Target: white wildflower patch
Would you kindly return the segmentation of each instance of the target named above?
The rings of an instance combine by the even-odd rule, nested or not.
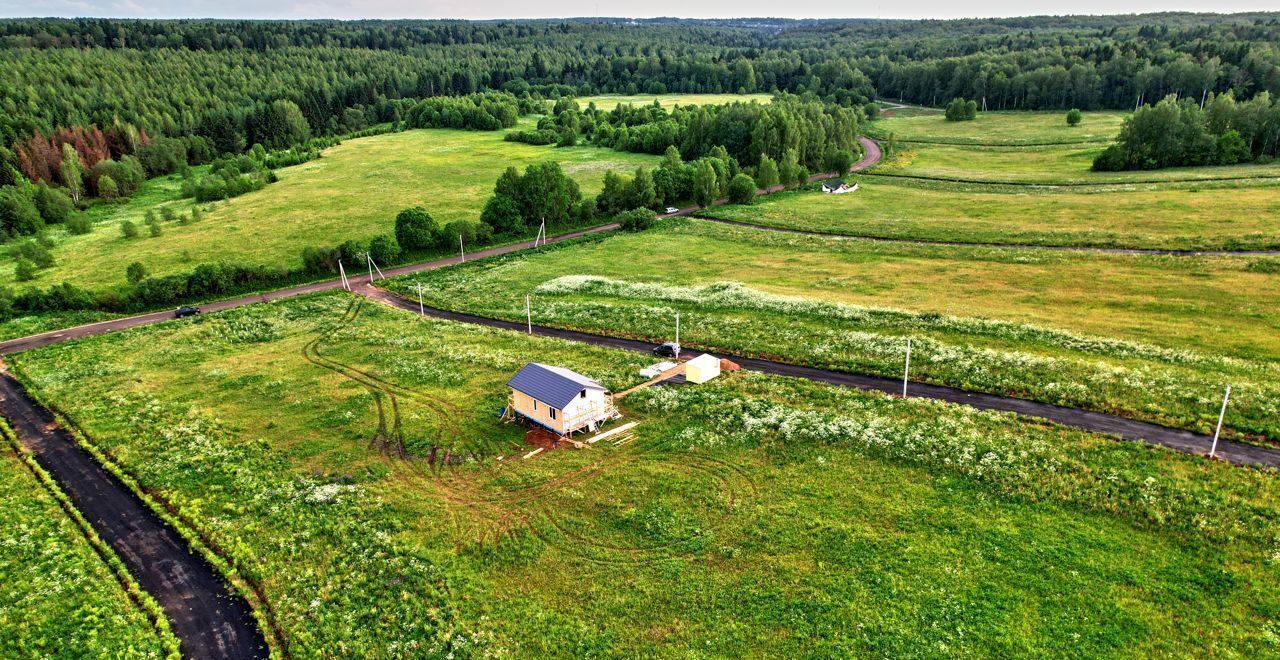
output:
[[[909,421],[878,415],[837,415],[764,400],[744,399],[727,391],[717,391],[710,388],[650,388],[633,394],[628,403],[652,411],[693,410],[709,421],[710,429],[689,427],[677,439],[679,444],[691,448],[708,448],[712,446],[759,444],[769,442],[785,445],[850,444],[861,446],[875,453],[905,460],[942,465],[971,476],[1025,476],[1037,471],[1055,471],[1058,467],[1052,445],[1037,439],[1025,438],[1013,443],[989,437],[979,429],[975,414],[960,409]]]
[[[330,483],[326,484],[313,485],[308,489],[303,491],[302,500],[309,504],[331,504],[337,501],[341,495],[355,493],[358,489],[356,485],[346,484]]]
[[[215,322],[205,324],[206,332],[211,336],[231,344],[263,343],[278,340],[281,336],[275,323],[265,318],[257,316],[237,316],[235,317],[220,317]]]
[[[667,336],[678,305],[694,306],[699,312],[682,317],[683,336],[708,348],[781,359],[822,367],[889,376],[900,375],[906,335],[913,338],[912,371],[922,380],[976,390],[1014,395],[1079,408],[1122,412],[1139,418],[1206,431],[1200,411],[1212,409],[1225,380],[1235,386],[1228,424],[1235,430],[1270,435],[1280,431],[1280,365],[1199,354],[1133,342],[1094,338],[1025,324],[827,302],[761,292],[733,282],[686,286],[624,281],[588,275],[570,275],[549,280],[537,288],[539,315],[565,326],[646,338]]]
[[[1192,351],[1165,348],[1131,341],[1088,336],[1022,323],[991,319],[923,313],[893,308],[830,302],[809,298],[763,292],[736,282],[717,282],[700,286],[680,286],[651,283],[639,283],[588,275],[568,275],[547,281],[537,287],[535,293],[547,295],[577,294],[635,299],[646,299],[733,309],[750,309],[793,315],[801,315],[911,330],[934,330],[1022,341],[1033,341],[1077,352],[1154,359],[1178,364],[1227,363],[1238,366],[1242,362],[1231,358],[1202,355]]]

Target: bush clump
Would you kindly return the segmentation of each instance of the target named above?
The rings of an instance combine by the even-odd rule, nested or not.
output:
[[[619,224],[622,230],[634,232],[649,229],[654,223],[656,219],[656,214],[650,209],[639,208],[623,212],[615,216],[615,219]]]

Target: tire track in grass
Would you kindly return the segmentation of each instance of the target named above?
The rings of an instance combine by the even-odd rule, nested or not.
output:
[[[526,523],[520,512],[507,505],[520,501],[535,501],[544,492],[596,467],[594,466],[538,484],[493,496],[483,495],[473,478],[500,471],[503,464],[477,470],[466,470],[468,479],[462,479],[463,471],[455,465],[450,447],[464,439],[455,417],[461,410],[452,404],[393,383],[367,371],[324,356],[320,346],[344,327],[354,323],[359,317],[366,299],[357,297],[352,299],[339,319],[303,346],[302,355],[309,362],[358,383],[373,396],[378,425],[369,443],[370,448],[396,458],[418,478],[433,483],[450,503],[477,511],[482,519],[490,522],[481,533],[481,543],[491,536],[505,534],[516,524]],[[427,469],[422,468],[420,459],[413,458],[405,448],[399,399],[403,397],[422,405],[434,414],[438,424],[432,427],[436,433]],[[441,460],[435,460],[439,447],[447,447]],[[454,516],[455,532],[461,532],[462,522]],[[389,401],[391,418],[389,423],[387,407],[383,400]],[[469,452],[473,460],[482,460],[473,452]]]
[[[752,501],[759,494],[755,484],[741,469],[726,462],[705,456],[687,454],[664,457],[662,468],[683,473],[685,482],[692,481],[693,472],[707,475],[725,501],[716,506],[710,501],[701,502],[699,508],[704,521],[693,536],[684,536],[653,544],[622,545],[616,542],[606,542],[586,532],[579,532],[565,523],[557,508],[547,501],[542,501],[536,514],[564,540],[540,531],[536,535],[551,547],[596,563],[640,565],[695,553],[700,549],[686,547],[708,533],[721,537],[727,537],[749,522],[749,517],[735,515],[748,496]],[[734,477],[742,479],[740,485]]]
[[[434,486],[449,503],[473,512],[483,525],[477,543],[497,542],[518,529],[528,529],[550,547],[607,563],[624,561],[616,557],[604,561],[583,551],[586,547],[631,555],[627,564],[662,559],[657,553],[690,540],[676,539],[660,547],[636,547],[602,544],[589,537],[571,532],[548,501],[563,490],[587,483],[612,470],[653,455],[656,445],[651,442],[633,443],[624,448],[612,448],[609,453],[587,465],[526,485],[499,488],[498,492],[486,492],[523,461],[512,459],[487,466],[458,464],[448,459],[428,462],[427,468],[404,447],[400,405],[401,398],[426,406],[443,425],[437,427],[436,446],[464,440],[455,416],[462,411],[458,406],[389,381],[369,371],[326,357],[321,351],[322,344],[359,318],[366,299],[354,296],[341,317],[304,346],[302,354],[310,362],[358,383],[373,395],[379,426],[369,447],[395,458],[416,478]],[[675,464],[682,470],[711,474],[728,496],[728,510],[735,508],[739,495],[730,478],[721,473],[723,462],[706,461],[711,466],[696,462],[699,458],[685,457],[692,462]],[[560,543],[536,524],[541,521],[555,528],[572,543]],[[452,517],[455,534],[462,538],[464,527],[457,511]],[[485,458],[472,452],[467,452],[476,464]],[[391,422],[383,399],[390,403]],[[724,516],[707,516],[711,520],[722,520]],[[748,478],[749,491],[756,492]],[[724,526],[712,523],[715,530]]]

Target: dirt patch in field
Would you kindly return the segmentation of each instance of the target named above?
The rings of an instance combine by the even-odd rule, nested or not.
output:
[[[527,430],[525,438],[525,444],[531,447],[540,448],[546,450],[551,450],[560,447],[563,443],[559,436],[548,430],[541,427],[532,427]]]

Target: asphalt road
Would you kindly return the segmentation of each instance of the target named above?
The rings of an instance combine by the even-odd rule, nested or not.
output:
[[[90,336],[167,321],[175,319],[173,311],[162,311],[67,328],[0,342],[0,355],[9,354]],[[214,312],[256,303],[342,288],[341,280],[328,280],[264,293],[243,296],[199,305],[202,312]],[[463,259],[459,256],[436,260],[387,269],[382,272],[388,277],[437,268],[458,263]],[[534,242],[530,240],[481,250],[467,254],[467,259],[482,258],[532,248]],[[591,234],[615,230],[619,225],[612,223],[549,237],[545,243],[554,243]],[[348,276],[352,286],[370,282],[367,274]]]
[[[1147,443],[1194,455],[1207,455],[1211,442],[1208,436],[1102,413],[1075,409],[1017,398],[969,391],[956,388],[914,382],[909,384],[908,396],[933,399],[971,406],[978,409],[1011,412],[1025,417],[1041,419],[1069,427],[1116,436],[1124,440]],[[901,394],[902,380],[790,364],[718,352],[747,369],[771,374],[794,377],[841,386]],[[1215,457],[1232,463],[1255,466],[1280,467],[1280,451],[1229,440],[1220,440]],[[532,333],[600,346],[643,352],[651,351],[653,343],[596,334],[534,325]],[[431,317],[523,332],[528,332],[527,324],[426,307],[424,312]],[[372,286],[361,286],[354,289],[357,294],[418,314],[418,302]],[[681,357],[693,357],[692,352]]]
[[[181,537],[79,445],[68,432],[56,424],[50,412],[31,399],[21,385],[9,373],[0,373],[0,411],[38,462],[52,476],[101,538],[114,549],[137,581],[162,606],[186,658],[266,658],[269,652],[246,601],[229,590],[217,571],[193,551]]]

